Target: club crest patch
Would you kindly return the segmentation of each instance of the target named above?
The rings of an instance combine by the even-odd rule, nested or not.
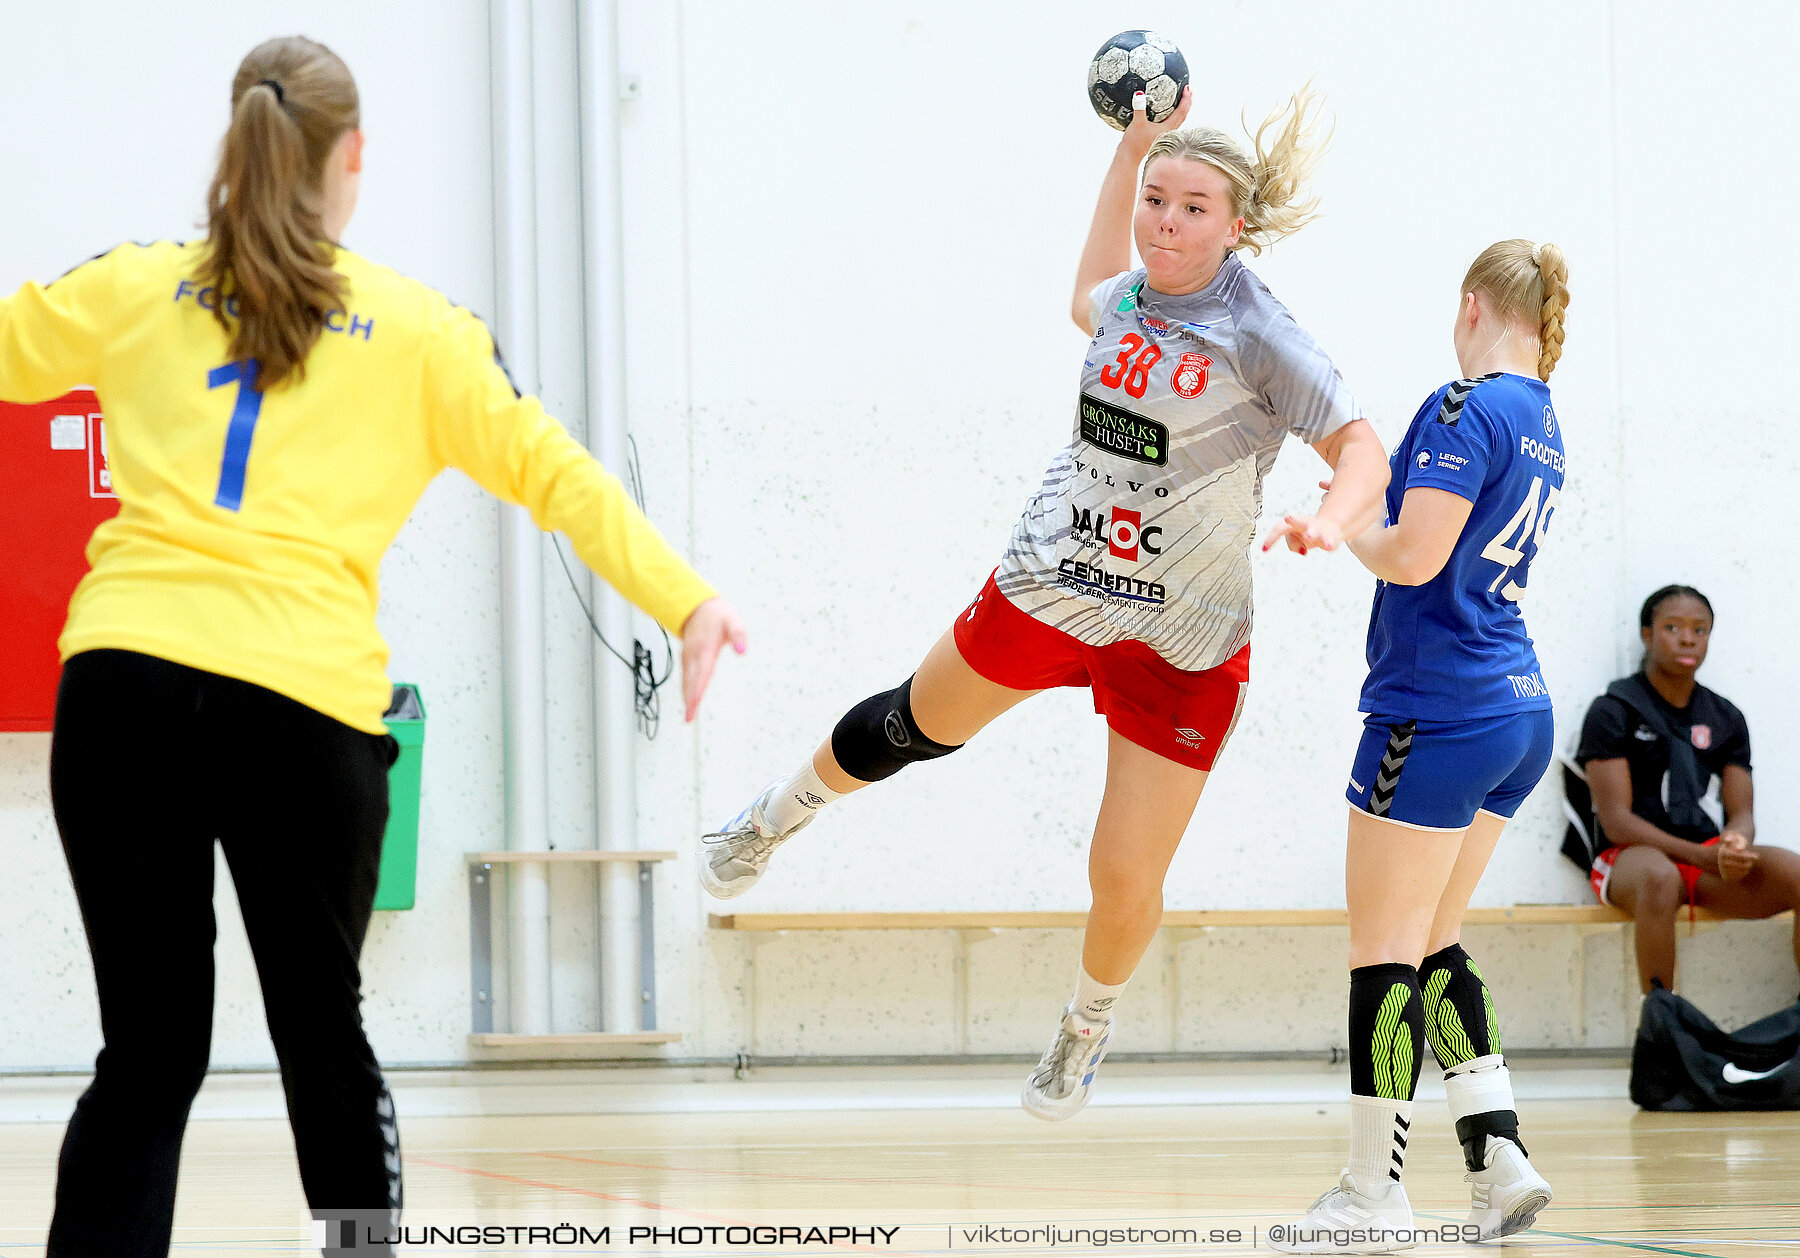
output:
[[[1206,390],[1208,380],[1208,370],[1212,361],[1201,353],[1184,352],[1172,371],[1171,384],[1173,391],[1183,399],[1194,399]]]

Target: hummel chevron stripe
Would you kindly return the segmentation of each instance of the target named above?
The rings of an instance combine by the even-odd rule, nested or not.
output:
[[[1416,721],[1410,720],[1393,727],[1376,775],[1367,810],[1374,816],[1389,817],[1393,797],[1416,730]]]
[[[1436,418],[1438,423],[1453,427],[1458,425],[1461,412],[1468,396],[1479,383],[1495,378],[1499,373],[1492,373],[1479,377],[1460,380],[1449,386]]]

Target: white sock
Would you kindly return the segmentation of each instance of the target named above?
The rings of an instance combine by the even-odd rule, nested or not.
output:
[[[1085,964],[1078,967],[1078,975],[1075,993],[1069,1007],[1071,1011],[1079,1013],[1090,1022],[1107,1022],[1112,1019],[1115,1003],[1129,981],[1113,985],[1103,984],[1091,977],[1085,969]]]
[[[1350,1172],[1357,1189],[1366,1197],[1378,1199],[1386,1196],[1391,1185],[1401,1179],[1414,1102],[1352,1094],[1350,1098],[1351,1138]]]
[[[826,786],[815,771],[812,760],[808,758],[801,770],[775,787],[765,808],[765,819],[781,834],[785,834],[829,803],[843,797]]]

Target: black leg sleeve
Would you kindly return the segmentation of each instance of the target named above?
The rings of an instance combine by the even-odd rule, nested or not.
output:
[[[1352,969],[1349,1020],[1349,1045],[1352,1091],[1356,1095],[1406,1101],[1412,1100],[1421,1068],[1424,1039],[1424,1023],[1417,971],[1411,965],[1383,964]]]

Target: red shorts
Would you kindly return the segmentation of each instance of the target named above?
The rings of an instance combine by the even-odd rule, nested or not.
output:
[[[1619,846],[1612,846],[1597,854],[1590,871],[1590,881],[1601,904],[1611,904],[1607,892],[1615,862],[1623,848]],[[1683,903],[1693,906],[1696,885],[1704,871],[1699,867],[1675,860],[1676,868],[1682,880],[1684,891]],[[1720,842],[1720,838],[1716,837],[1705,842],[1702,846],[1712,846]]]
[[[1101,647],[1090,646],[1020,610],[999,592],[992,576],[955,625],[955,641],[966,662],[984,678],[1010,689],[1035,690],[1067,686],[1090,687],[1096,712],[1105,716],[1109,727],[1133,743],[1184,766],[1208,772],[1236,724],[1247,688],[1250,649],[1248,645],[1218,667],[1193,673],[1173,667],[1142,642],[1128,640]]]

